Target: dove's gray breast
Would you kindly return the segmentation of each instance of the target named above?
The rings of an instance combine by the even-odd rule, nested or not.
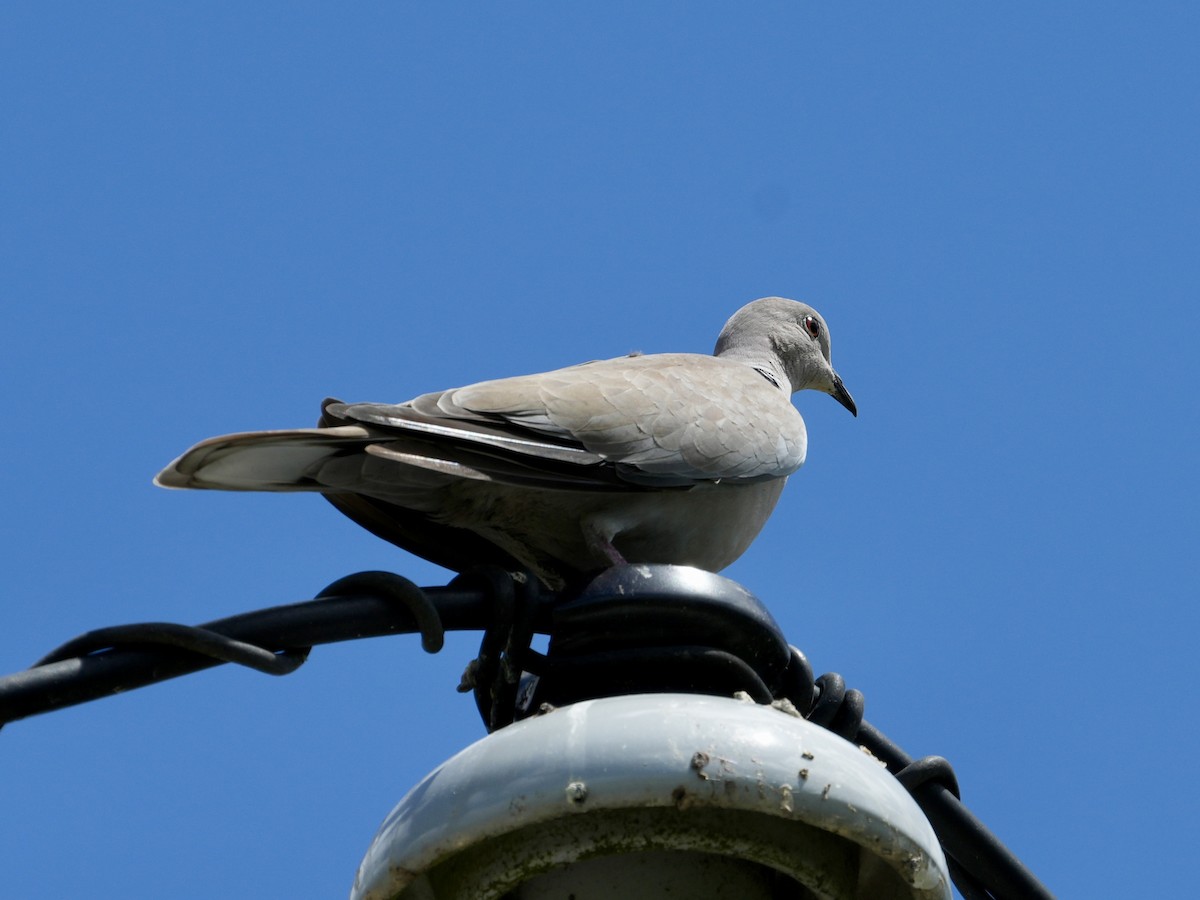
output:
[[[693,565],[708,571],[720,571],[741,556],[761,530],[777,503],[786,478],[757,482],[707,482],[671,492],[645,492],[623,496],[618,502],[610,493],[579,495],[553,491],[532,492],[500,485],[456,485],[447,489],[435,520],[451,526],[471,529],[511,554],[551,586],[561,586],[564,572],[592,572],[613,562],[595,549],[604,541],[610,542],[627,562]]]

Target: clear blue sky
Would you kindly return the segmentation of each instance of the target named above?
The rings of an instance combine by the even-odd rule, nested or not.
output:
[[[309,596],[347,572],[382,567],[436,585],[448,574],[372,538],[315,497],[176,493],[151,487],[153,473],[195,440],[221,432],[312,424],[323,396],[396,402],[423,391],[637,350],[708,350],[727,315],[751,298],[777,293],[810,301],[829,319],[836,365],[861,407],[857,421],[822,395],[801,394],[811,453],[761,538],[728,573],[762,598],[819,671],[835,670],[866,694],[870,719],[914,754],[939,753],[955,763],[968,804],[1063,898],[1177,895],[1194,843],[1197,554],[1198,97],[1200,16],[1194,3],[882,4],[472,4],[14,3],[0,7],[0,281],[3,298],[3,600],[0,671],[18,670],[69,635],[138,619],[194,622]],[[342,897],[381,818],[426,771],[483,733],[470,700],[452,690],[477,641],[472,634],[429,658],[410,637],[325,648],[285,680],[224,669],[13,725],[1,732],[0,868],[7,897]]]

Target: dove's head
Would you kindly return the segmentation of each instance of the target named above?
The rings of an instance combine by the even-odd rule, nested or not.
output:
[[[829,394],[856,416],[856,404],[832,366],[829,333],[825,321],[817,311],[806,304],[779,297],[769,297],[753,301],[736,312],[725,325],[717,341],[714,355],[741,361],[758,369],[775,382],[789,384],[792,392],[811,388]]]

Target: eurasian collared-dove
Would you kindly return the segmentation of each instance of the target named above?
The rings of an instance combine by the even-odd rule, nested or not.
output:
[[[264,491],[318,491],[359,524],[403,548],[456,571],[487,563],[529,568],[551,588],[614,563],[674,563],[718,571],[739,557],[760,531],[774,507],[787,477],[805,462],[806,426],[789,398],[793,392],[811,388],[830,394],[856,416],[856,405],[830,363],[830,339],[823,318],[807,304],[771,296],[745,305],[724,325],[712,356],[682,353],[628,356],[426,394],[398,405],[325,401],[319,428],[242,433],[208,439],[191,448],[156,476],[164,487]]]

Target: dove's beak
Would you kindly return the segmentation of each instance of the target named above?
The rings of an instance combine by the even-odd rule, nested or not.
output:
[[[833,377],[833,389],[829,392],[831,396],[847,409],[857,418],[857,409],[855,401],[844,385],[841,378],[835,373]]]

